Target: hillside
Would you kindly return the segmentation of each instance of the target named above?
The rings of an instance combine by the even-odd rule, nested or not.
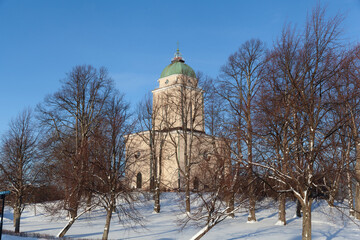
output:
[[[258,222],[254,223],[246,223],[247,219],[247,214],[245,211],[240,213],[233,219],[228,219],[216,226],[203,238],[204,240],[217,239],[265,239],[274,240],[285,239],[296,240],[301,239],[301,219],[294,217],[295,209],[295,202],[287,202],[287,221],[288,225],[284,226],[276,225],[277,219],[277,209],[276,202],[268,200],[261,203],[262,207],[256,213]],[[166,193],[162,195],[162,210],[160,214],[154,214],[152,210],[152,200],[146,203],[139,208],[143,215],[145,228],[135,226],[133,229],[119,224],[117,216],[113,217],[109,235],[110,239],[138,239],[143,240],[153,239],[170,240],[191,238],[201,228],[194,226],[187,226],[182,232],[177,220],[183,216],[179,208],[179,196],[175,193]],[[343,215],[336,208],[329,208],[324,200],[313,203],[312,226],[313,239],[322,239],[327,240],[334,239],[360,239],[360,228],[350,219]],[[66,223],[66,218],[49,216],[41,205],[36,205],[36,216],[34,206],[30,206],[25,209],[21,221],[21,231],[25,232],[47,234],[55,236]],[[68,233],[66,237],[76,238],[97,239],[101,238],[105,220],[105,212],[101,208],[96,210],[80,218],[73,226]],[[11,209],[7,207],[4,217],[4,229],[13,230]],[[3,240],[12,240],[23,239],[12,236],[4,235]]]

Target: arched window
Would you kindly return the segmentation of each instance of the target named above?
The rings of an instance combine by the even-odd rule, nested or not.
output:
[[[198,190],[199,186],[199,181],[197,177],[195,177],[193,181],[193,190],[196,191]]]
[[[136,183],[136,188],[141,189],[142,187],[142,175],[140,172],[137,174]]]
[[[210,159],[209,153],[205,150],[203,153],[203,159],[207,161]]]

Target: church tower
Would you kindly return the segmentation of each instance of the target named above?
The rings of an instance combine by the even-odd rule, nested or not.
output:
[[[204,132],[204,109],[203,94],[202,90],[198,88],[198,82],[194,70],[186,64],[178,48],[171,62],[162,72],[158,81],[160,87],[152,91],[153,95],[153,106],[154,126],[156,130],[168,131],[180,129],[199,132]]]

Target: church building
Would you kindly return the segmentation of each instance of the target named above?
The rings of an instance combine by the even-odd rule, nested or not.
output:
[[[181,190],[185,185],[185,180],[189,183],[191,190],[196,190],[206,188],[211,184],[211,172],[214,168],[216,163],[215,158],[220,154],[215,154],[214,149],[218,149],[220,141],[213,137],[205,134],[204,115],[204,103],[203,90],[198,87],[198,80],[194,71],[191,67],[186,64],[178,49],[171,62],[162,72],[158,81],[159,87],[153,90],[152,107],[147,119],[141,119],[148,122],[142,125],[149,127],[141,132],[135,133],[127,136],[126,153],[127,151],[127,175],[130,180],[130,186],[133,188],[149,190],[154,188],[156,180],[160,183],[160,188],[164,190]]]

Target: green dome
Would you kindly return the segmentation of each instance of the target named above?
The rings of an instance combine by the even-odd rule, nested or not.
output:
[[[166,77],[175,74],[182,74],[191,77],[196,78],[196,75],[194,71],[191,67],[187,65],[182,57],[181,52],[180,54],[179,49],[176,50],[178,51],[174,54],[174,58],[172,60],[171,64],[166,67],[162,72],[160,78]]]
[[[161,74],[160,78],[166,77],[175,74],[182,74],[186,75],[190,77],[196,77],[196,75],[193,69],[182,61],[174,61],[164,69]]]

